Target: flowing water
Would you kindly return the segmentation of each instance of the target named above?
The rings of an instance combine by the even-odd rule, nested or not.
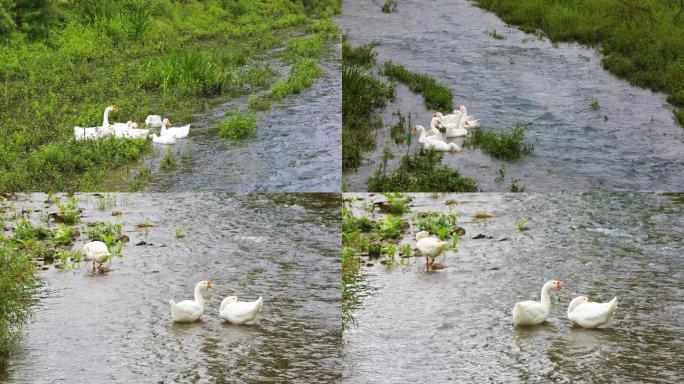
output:
[[[494,159],[478,150],[466,149],[460,154],[445,154],[445,163],[479,180],[482,191],[508,191],[513,181],[526,186],[528,191],[684,191],[684,129],[674,122],[672,110],[663,94],[631,86],[601,68],[601,55],[594,50],[574,44],[559,44],[555,47],[549,42],[507,26],[493,14],[484,11],[465,0],[401,1],[395,14],[382,13],[375,1],[353,0],[344,2],[343,30],[353,45],[377,41],[378,64],[391,59],[412,70],[426,73],[449,85],[454,92],[456,105],[467,105],[469,113],[481,118],[483,129],[498,129],[515,124],[516,120],[533,123],[526,135],[537,142],[534,154],[515,162],[505,162]],[[390,112],[412,113],[412,123],[428,127],[433,111],[426,110],[421,96],[413,94],[404,86],[398,86],[397,104],[382,116],[387,126],[397,120]],[[366,190],[366,181],[377,169],[385,142],[391,141],[387,127],[377,138],[378,149],[365,155],[369,160],[355,173],[344,174],[348,191]],[[503,182],[494,181],[503,164],[506,176]],[[487,33],[494,30],[505,36],[504,40],[495,40]],[[598,100],[601,109],[592,110],[592,100]],[[390,144],[396,154],[406,150]],[[400,159],[399,154],[392,162],[395,166]],[[414,140],[412,152],[419,144]]]
[[[42,272],[45,284],[35,316],[0,382],[9,383],[258,382],[307,382],[311,376],[330,383],[340,378],[340,249],[339,194],[267,194],[235,195],[218,193],[186,194],[120,194],[116,195],[117,205],[101,212],[93,195],[81,195],[86,211],[84,221],[107,220],[122,224],[131,241],[124,246],[124,257],[112,261],[113,271],[106,275],[92,275],[86,265],[71,271],[52,269]],[[259,326],[240,326],[222,323],[217,312],[221,300],[227,295],[237,295],[248,301],[264,296],[264,305]],[[207,309],[200,323],[173,324],[170,317],[169,298],[179,301],[192,298],[195,283],[209,278],[216,286],[207,294]],[[30,205],[41,208],[46,195],[33,195],[30,201],[19,201],[17,207]],[[175,228],[185,228],[185,238],[175,239]],[[135,225],[145,221],[155,226],[139,231]],[[123,217],[111,217],[114,210],[123,211]],[[136,246],[141,240],[148,244]]]
[[[625,194],[559,194],[555,195],[515,194],[417,195],[411,212],[436,211],[461,213],[459,221],[467,233],[461,237],[457,253],[447,252],[445,270],[427,273],[420,268],[425,261],[415,258],[407,267],[389,267],[379,264],[364,268],[368,290],[359,309],[354,314],[358,325],[345,332],[343,356],[345,382],[394,383],[423,382],[501,382],[617,383],[638,382],[674,383],[683,381],[684,317],[684,260],[684,195]],[[594,301],[608,301],[617,295],[619,304],[610,329],[594,330],[572,327],[566,316],[568,302],[577,295],[586,295]],[[514,329],[511,319],[512,304],[521,300],[539,300],[542,283],[553,278],[563,281],[566,289],[552,293],[552,309],[546,325]],[[531,218],[527,231],[517,230],[516,222],[523,217]],[[476,212],[487,212],[493,216],[485,221],[472,218]],[[360,208],[368,201],[354,202],[356,214],[369,214]],[[446,199],[455,199],[459,204],[445,206]],[[411,242],[413,235],[407,235],[402,242]]]
[[[157,172],[160,163],[167,150],[166,146],[157,146],[161,155],[148,162],[156,174],[149,187],[150,191],[185,191],[208,190],[235,192],[264,191],[273,192],[339,192],[341,183],[341,89],[340,44],[334,45],[321,65],[326,73],[312,87],[299,94],[274,103],[270,112],[259,113],[259,123],[256,137],[240,141],[223,140],[218,133],[218,125],[225,117],[225,113],[239,107],[245,110],[249,97],[245,96],[233,99],[197,116],[188,140],[182,140],[170,149],[180,154],[180,166],[177,170],[168,172]],[[290,67],[264,57],[283,77],[287,75]]]

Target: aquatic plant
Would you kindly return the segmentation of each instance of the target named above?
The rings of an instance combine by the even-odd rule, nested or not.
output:
[[[380,237],[384,239],[398,238],[401,233],[403,223],[403,219],[399,216],[396,217],[389,213],[386,218],[378,221],[376,223]]]
[[[167,172],[175,169],[178,167],[178,163],[173,154],[172,148],[168,148],[165,156],[162,160],[160,164],[160,170]]]
[[[357,218],[351,211],[348,207],[343,207],[342,212],[342,228],[344,233],[348,233],[358,231],[365,232],[369,232],[377,227],[368,217],[363,217]]]
[[[236,140],[240,140],[256,136],[258,125],[257,117],[253,113],[243,112],[239,112],[230,116],[219,124],[219,135],[225,139]]]
[[[497,173],[497,175],[495,178],[495,182],[499,183],[503,181],[505,178],[505,167],[503,163]]]
[[[551,1],[535,0],[477,0],[476,5],[494,12],[507,23],[519,26],[522,30],[530,33],[545,34],[552,41],[574,41],[600,47],[604,55],[602,63],[606,69],[636,85],[669,93],[668,101],[676,107],[684,107],[684,15],[682,1],[645,0],[641,1],[607,0],[588,1],[584,0]],[[684,123],[684,119],[679,119],[680,123]]]
[[[325,46],[325,42],[323,38],[317,34],[306,37],[291,39],[287,44],[284,54],[286,58],[293,60],[297,60],[301,58],[319,59]]]
[[[78,199],[73,196],[68,196],[65,205],[58,201],[56,204],[59,211],[59,215],[63,223],[67,225],[72,225],[77,224],[80,220],[81,209],[78,206]]]
[[[15,347],[16,343],[21,336],[21,331],[31,318],[31,308],[36,302],[36,289],[39,282],[35,272],[35,265],[27,254],[6,245],[0,241],[0,297],[2,297],[2,305],[0,305],[0,371],[4,369]]]
[[[450,88],[445,84],[438,83],[436,79],[430,75],[411,71],[402,65],[391,61],[384,62],[382,74],[391,79],[406,84],[413,92],[421,94],[423,97],[427,108],[433,110],[438,110],[444,112],[450,112],[454,109],[453,104],[453,94]]]
[[[504,128],[497,132],[483,129],[473,129],[463,142],[463,146],[467,148],[480,148],[485,152],[496,158],[504,160],[518,160],[522,155],[531,154],[534,150],[534,144],[525,140],[525,133],[530,124],[516,122],[514,127]]]
[[[249,97],[248,106],[251,111],[266,111],[270,110],[272,104],[270,99],[254,95],[256,96]]]
[[[397,9],[397,1],[395,0],[386,0],[381,9],[383,13],[391,13],[396,11]]]
[[[523,231],[528,230],[527,224],[531,221],[530,220],[529,218],[521,218],[516,222],[516,226],[518,230]]]
[[[592,110],[596,111],[600,109],[600,105],[598,101],[598,100],[593,99],[595,100],[592,100],[591,105],[590,105]]]
[[[175,231],[175,237],[178,239],[183,238],[185,235],[185,229],[183,228],[176,228]]]
[[[151,168],[146,166],[140,169],[136,174],[129,188],[130,192],[138,192],[144,190],[148,184],[152,177],[151,174]]]
[[[382,194],[387,198],[386,207],[387,212],[392,213],[390,214],[401,216],[409,211],[407,204],[411,199],[400,192],[387,192]]]
[[[511,182],[510,192],[519,193],[525,192],[526,187],[523,184],[522,186],[518,184],[519,180],[517,179],[516,179]]]
[[[488,35],[493,38],[497,40],[504,40],[505,38],[506,37],[496,31],[496,29],[494,29],[492,30],[487,32]]]
[[[375,148],[375,132],[382,127],[382,119],[372,113],[375,109],[384,107],[388,101],[393,100],[395,95],[395,88],[386,84],[379,80],[359,66],[349,63],[364,62],[357,57],[351,58],[345,55],[351,54],[356,55],[356,50],[350,48],[343,51],[343,59],[344,63],[342,71],[342,114],[343,156],[342,163],[343,171],[353,170],[360,166],[362,159],[361,152]],[[364,54],[364,58],[368,55],[375,56],[370,45],[368,52]]]
[[[315,80],[323,75],[323,71],[320,67],[315,59],[307,58],[301,58],[294,62],[291,68],[287,80],[280,79],[272,87],[270,97],[275,100],[280,100],[288,96],[295,94],[299,94],[303,90],[310,87],[314,84]]]
[[[434,151],[421,149],[419,153],[412,156],[407,155],[403,156],[397,169],[389,173],[380,169],[368,180],[368,191],[373,192],[401,191],[406,192],[478,192],[478,182],[474,179],[461,176],[458,171],[442,164],[442,154]]]
[[[365,68],[368,68],[375,64],[377,54],[374,49],[379,45],[377,42],[373,42],[361,45],[353,48],[350,43],[346,39],[343,39],[342,53],[343,63],[346,65],[353,65]]]
[[[113,240],[122,235],[123,229],[121,224],[113,224],[109,222],[103,221],[98,221],[91,226],[87,228],[86,233],[87,238],[91,241],[99,240],[107,243],[106,239],[111,239],[108,245],[114,244]]]
[[[431,211],[433,212],[419,213],[414,220],[414,226],[420,231],[428,231],[437,235],[442,240],[446,240],[456,228],[458,219],[458,215],[454,213],[450,213],[446,214],[438,211]]]

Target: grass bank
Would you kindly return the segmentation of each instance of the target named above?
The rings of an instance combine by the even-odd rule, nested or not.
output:
[[[515,126],[501,129],[500,131],[489,131],[481,128],[472,130],[463,142],[463,146],[467,148],[480,148],[486,153],[497,159],[508,160],[519,160],[524,155],[534,153],[534,143],[530,142],[525,139],[525,132],[528,124],[517,122]]]
[[[684,126],[684,2],[677,0],[652,0],[636,1],[614,0],[571,0],[563,1],[541,0],[477,0],[476,4],[485,9],[492,11],[508,23],[518,26],[526,32],[542,31],[553,41],[574,41],[599,47],[604,55],[603,64],[606,69],[636,85],[667,93],[669,102],[675,106],[675,119]]]
[[[440,83],[433,77],[427,74],[411,71],[402,65],[389,61],[384,63],[383,70],[383,74],[389,78],[403,83],[408,86],[410,90],[423,96],[425,104],[428,109],[449,113],[454,110],[453,103],[453,94],[450,88],[445,84]]]
[[[314,36],[312,40],[324,40],[337,33],[329,18],[341,11],[341,1],[240,0],[228,1],[213,0],[184,2],[165,0],[94,0],[80,1],[45,0],[29,2],[0,1],[0,94],[0,190],[98,190],[115,169],[139,160],[151,148],[149,143],[110,138],[99,143],[72,141],[73,126],[99,126],[105,105],[117,105],[119,112],[111,116],[111,121],[142,121],[148,113],[161,113],[175,121],[188,122],[193,114],[206,107],[208,98],[240,92],[250,92],[264,84],[269,71],[253,59],[258,53],[282,45],[284,37],[291,33],[304,31]],[[309,52],[302,49],[317,44],[308,42],[300,46],[288,45],[285,56],[294,63],[305,59],[304,70],[290,88],[296,93],[308,84],[312,73]]]

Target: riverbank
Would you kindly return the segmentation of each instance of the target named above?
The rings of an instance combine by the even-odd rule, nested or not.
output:
[[[597,1],[575,0],[561,2],[537,0],[477,0],[473,4],[493,12],[507,23],[517,26],[525,32],[540,33],[553,41],[577,42],[599,47],[604,56],[601,62],[605,68],[620,77],[628,80],[631,84],[667,93],[669,102],[674,106],[675,119],[684,127],[684,3],[680,1],[649,0],[636,2],[628,2],[616,0],[603,0]]]
[[[333,0],[307,5],[288,1],[224,2],[181,3],[160,0],[153,2],[127,3],[97,7],[66,3],[37,9],[30,15],[43,15],[39,29],[26,18],[30,12],[9,14],[22,22],[0,30],[0,51],[6,59],[0,65],[0,78],[6,85],[0,92],[0,190],[91,190],[115,183],[106,180],[117,168],[137,162],[152,149],[148,141],[108,139],[97,142],[74,142],[73,126],[99,126],[105,105],[116,105],[119,112],[111,115],[111,121],[143,121],[147,114],[163,114],[177,123],[191,123],[194,114],[207,108],[210,100],[240,93],[251,93],[263,87],[274,74],[271,68],[260,64],[258,54],[286,45],[283,60],[294,67],[285,80],[276,83],[266,98],[278,100],[311,86],[320,73],[310,61],[319,59],[323,44],[338,34],[330,19],[341,10],[341,2]],[[265,102],[255,99],[252,105],[264,109]],[[306,66],[304,73],[295,70]],[[126,178],[128,172],[118,172]]]

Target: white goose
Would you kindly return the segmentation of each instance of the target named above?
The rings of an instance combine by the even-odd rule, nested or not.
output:
[[[456,122],[454,123],[447,123],[441,122],[441,125],[445,127],[446,131],[445,134],[446,138],[461,137],[467,136],[468,132],[464,126],[464,115],[460,114]],[[436,118],[439,119],[438,115]]]
[[[616,310],[618,301],[617,297],[613,298],[610,302],[604,303],[589,302],[588,298],[584,296],[578,296],[571,301],[568,307],[567,316],[573,323],[585,328],[604,328],[608,327]]]
[[[189,136],[190,124],[184,126],[171,128],[166,128],[172,124],[166,117],[162,122],[162,124],[160,132],[160,136],[165,136],[172,135],[179,139]]]
[[[103,124],[99,127],[74,127],[74,134],[76,140],[90,140],[103,138],[114,133],[109,123],[109,113],[117,111],[116,107],[112,106],[105,107],[103,118]]]
[[[439,256],[443,252],[446,247],[448,243],[431,236],[430,232],[426,231],[421,231],[416,234],[416,241],[417,239],[416,247],[426,258],[426,268],[428,268],[434,263],[434,259]]]
[[[175,144],[176,142],[176,138],[174,135],[158,136],[155,134],[151,134],[150,137],[152,138],[152,142],[156,144],[171,145]]]
[[[418,125],[411,130],[414,132],[420,132],[419,143],[425,147],[434,149],[435,151],[448,152],[458,152],[462,150],[457,144],[453,143],[447,143],[440,139],[434,136],[426,136],[425,131],[425,127]]]
[[[193,322],[199,320],[203,314],[205,309],[205,301],[202,294],[206,289],[214,288],[210,281],[202,281],[197,283],[194,290],[194,300],[185,300],[178,303],[175,303],[173,299],[169,300],[173,322]]]
[[[162,120],[161,116],[157,115],[148,115],[145,120],[146,125],[151,127],[158,128],[162,126]]]
[[[131,121],[126,122],[128,123],[113,123],[111,126],[114,132],[114,136],[118,138],[122,138],[126,137],[126,134],[130,129],[137,128],[138,124]]]
[[[533,301],[524,301],[515,303],[512,313],[513,317],[513,321],[515,325],[536,325],[545,322],[549,314],[551,306],[550,295],[550,291],[553,289],[562,289],[562,282],[553,280],[545,283],[541,291],[541,302]]]
[[[262,297],[259,297],[256,301],[246,302],[239,301],[239,298],[235,296],[229,296],[222,301],[219,312],[221,318],[231,323],[238,324],[255,324],[257,321],[262,309],[263,303]]]
[[[467,129],[476,128],[480,127],[480,119],[478,119],[471,115],[469,115],[466,106],[462,105],[460,105],[454,112],[458,111],[463,115],[463,119],[464,125]]]
[[[137,127],[137,123],[133,123],[134,125],[132,126],[125,132],[124,137],[133,139],[146,138],[149,136],[149,129],[139,129],[134,127]]]
[[[433,116],[430,123],[430,130],[426,132],[426,136],[430,136],[436,138],[442,139],[442,134],[438,127],[442,125],[442,123],[438,117]]]
[[[104,242],[100,241],[93,241],[86,243],[83,247],[84,259],[87,261],[93,261],[92,271],[96,271],[95,262],[99,263],[98,268],[101,268],[103,263],[104,263],[111,259],[111,254],[108,247]]]

